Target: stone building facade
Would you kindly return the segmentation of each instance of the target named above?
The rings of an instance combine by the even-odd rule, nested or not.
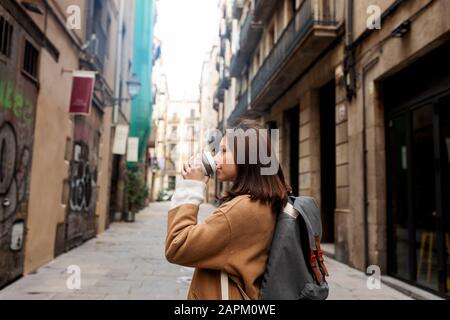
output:
[[[449,55],[450,37],[450,3],[445,1],[293,0],[255,1],[232,1],[231,34],[228,39],[232,44],[230,78],[235,85],[229,94],[233,106],[230,116],[222,117],[228,127],[243,117],[255,117],[268,127],[280,129],[280,161],[286,175],[296,193],[315,197],[321,206],[324,229],[323,240],[334,244],[336,259],[364,271],[371,265],[378,265],[382,272],[447,297],[450,284],[450,208],[448,198],[450,175],[450,140],[448,106],[450,93],[449,66],[445,61]],[[379,16],[380,29],[376,23]]]

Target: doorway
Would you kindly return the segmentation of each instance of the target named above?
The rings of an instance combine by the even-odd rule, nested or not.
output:
[[[417,284],[422,287],[443,293],[448,293],[450,283],[449,272],[450,226],[449,222],[450,210],[448,196],[450,192],[449,184],[450,178],[450,91],[448,95],[418,104],[394,114],[390,115],[389,126],[389,150],[390,200],[390,234],[392,247],[390,251],[390,272],[400,278]]]
[[[284,149],[283,153],[286,160],[284,161],[286,166],[286,173],[288,180],[288,182],[292,189],[294,196],[299,196],[299,137],[300,123],[299,119],[300,115],[300,110],[298,105],[284,112],[284,117],[283,121],[284,125],[284,129],[283,136],[288,138],[287,142],[283,137],[284,142],[283,143]]]
[[[450,285],[449,255],[450,251],[450,186],[450,66],[447,60],[450,53],[450,41],[383,82],[383,92],[386,114],[386,161],[388,240],[388,273],[412,284],[448,297]]]

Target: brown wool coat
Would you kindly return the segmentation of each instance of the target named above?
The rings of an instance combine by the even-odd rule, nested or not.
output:
[[[273,235],[276,220],[276,216],[268,205],[250,200],[250,196],[239,196],[221,206],[201,224],[197,224],[197,217],[200,206],[193,204],[183,204],[169,210],[166,246],[166,258],[172,263],[195,268],[188,296],[189,300],[221,300],[220,270],[226,271],[231,279],[229,283],[229,300],[243,300],[236,284],[237,282],[251,299],[258,299],[261,279],[264,273],[269,250]]]

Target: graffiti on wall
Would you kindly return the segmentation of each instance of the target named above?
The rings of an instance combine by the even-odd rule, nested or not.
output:
[[[94,194],[96,186],[96,174],[95,169],[92,169],[89,159],[89,148],[84,142],[76,142],[74,148],[74,156],[71,169],[70,182],[70,207],[71,211],[76,212],[89,211],[89,210],[93,204]]]
[[[10,110],[17,120],[22,120],[25,124],[30,125],[33,121],[33,108],[32,104],[22,93],[17,90],[14,90],[14,85],[8,81],[4,81],[0,80],[0,108],[6,110]]]
[[[20,153],[17,141],[16,131],[10,122],[3,121],[0,117],[0,239],[8,235],[14,224],[16,219],[16,214],[22,201],[26,198],[27,173],[31,159],[30,149],[24,147]],[[22,246],[22,238],[18,236],[16,231],[14,238],[14,243],[10,246],[16,250],[20,250]]]
[[[22,50],[23,43],[19,41],[11,41],[10,53],[9,57],[0,63],[0,287],[12,281],[23,273],[25,259],[24,255],[27,230],[35,226],[28,225],[28,215],[30,192],[31,166],[33,149],[37,98],[39,90],[38,83],[32,81],[22,73],[20,67],[23,59]],[[27,39],[31,36],[34,40],[38,40],[33,34],[24,30],[22,25],[0,4],[0,15],[12,25],[12,39]]]

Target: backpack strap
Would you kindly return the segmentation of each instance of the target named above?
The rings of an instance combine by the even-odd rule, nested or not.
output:
[[[311,267],[317,282],[320,285],[324,283],[324,278],[318,267],[317,258],[314,252],[314,250],[311,246],[310,251],[311,249],[310,264]]]
[[[300,213],[296,210],[292,204],[293,203],[288,202],[283,210],[284,213],[289,215],[290,216],[296,220]]]
[[[316,235],[315,238],[316,247],[318,251],[317,258],[318,256],[318,262],[320,267],[325,275],[325,276],[329,277],[329,274],[324,262],[323,253],[322,249],[321,251],[320,241],[320,237]]]
[[[229,277],[228,276],[227,272],[223,271],[221,271],[221,288],[222,300],[229,300],[229,293],[228,282],[229,278],[233,283],[235,283],[242,296],[245,300],[251,300],[251,299],[245,292],[240,285],[231,278]]]

